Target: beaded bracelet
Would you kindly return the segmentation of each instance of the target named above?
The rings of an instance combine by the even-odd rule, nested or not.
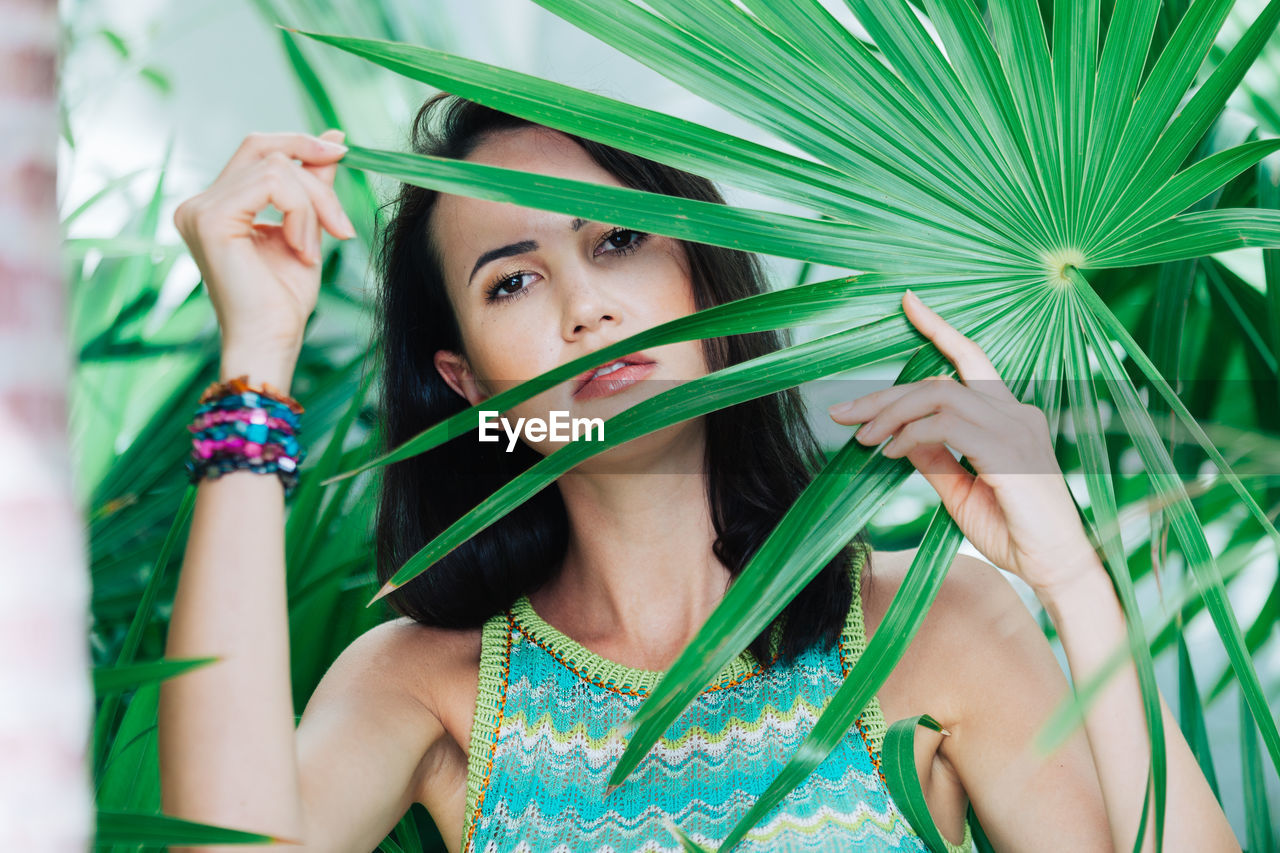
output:
[[[245,391],[209,401],[198,406],[195,413],[197,418],[212,423],[216,423],[239,419],[235,412],[254,412],[258,410],[264,411],[267,418],[282,422],[288,429],[296,431],[300,425],[300,415],[280,402],[255,391]],[[261,422],[268,423],[269,419]]]
[[[259,473],[275,473],[281,478],[287,498],[296,486],[299,466],[306,456],[306,451],[297,440],[301,415],[305,410],[297,401],[267,383],[260,388],[251,388],[246,375],[213,384],[202,393],[192,424],[187,427],[193,434],[193,447],[185,465],[191,484],[203,478],[215,479],[230,471],[246,469]]]
[[[305,410],[301,404],[269,383],[264,382],[259,390],[250,386],[247,374],[229,379],[223,382],[214,382],[203,392],[200,398],[201,404],[219,398],[251,392],[264,396],[284,405],[297,415],[301,415]]]

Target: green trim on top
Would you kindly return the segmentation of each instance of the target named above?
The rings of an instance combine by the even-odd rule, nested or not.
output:
[[[468,851],[475,827],[475,819],[482,802],[492,768],[492,758],[501,721],[509,672],[511,624],[506,613],[499,613],[486,620],[481,631],[481,650],[477,693],[467,760],[467,780],[461,850]]]
[[[664,675],[663,671],[646,670],[627,666],[594,653],[543,620],[532,607],[527,596],[523,596],[512,605],[510,612],[516,625],[527,638],[547,651],[561,663],[580,677],[603,688],[627,694],[644,696],[651,692]],[[762,672],[751,653],[745,650],[727,664],[707,691],[727,688]]]
[[[849,564],[850,578],[853,590],[853,599],[841,637],[841,655],[848,672],[853,669],[867,645],[861,596],[861,578],[871,550],[869,545],[865,546],[855,544]],[[861,725],[873,751],[878,756],[882,751],[883,741],[887,728],[877,696],[873,694],[861,715]]]
[[[870,545],[853,547],[854,554],[849,564],[853,593],[853,602],[841,638],[841,656],[849,672],[860,658],[867,645],[861,595],[861,580],[865,564],[871,552]],[[860,724],[872,753],[873,762],[879,767],[887,726],[877,697],[874,693],[860,716]],[[976,850],[970,824],[966,818],[961,842],[955,845],[939,832],[946,847],[945,853],[972,853]],[[901,813],[900,808],[885,784],[883,778],[878,778],[888,800]]]

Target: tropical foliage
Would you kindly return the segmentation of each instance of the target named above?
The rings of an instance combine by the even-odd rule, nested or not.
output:
[[[752,398],[892,359],[906,361],[897,382],[910,382],[950,367],[902,316],[897,301],[907,286],[982,346],[1016,393],[1047,412],[1060,458],[1124,606],[1154,743],[1163,743],[1153,662],[1164,652],[1176,657],[1179,723],[1218,791],[1203,709],[1239,691],[1246,849],[1273,849],[1264,778],[1280,769],[1274,693],[1255,670],[1280,612],[1280,584],[1243,626],[1227,592],[1250,561],[1277,562],[1275,440],[1280,431],[1280,141],[1267,93],[1245,84],[1245,113],[1225,108],[1261,54],[1273,63],[1280,0],[1263,5],[1228,50],[1214,44],[1234,5],[1229,0],[1080,2],[846,0],[862,31],[852,30],[816,0],[646,0],[535,0],[543,7],[778,139],[777,149],[629,104],[438,51],[382,20],[382,39],[354,38],[345,20],[281,38],[322,126],[347,126],[323,76],[336,47],[418,82],[800,207],[807,216],[720,206],[364,147],[351,129],[343,203],[354,212],[376,204],[362,169],[440,190],[537,207],[694,240],[854,271],[854,275],[789,287],[673,321],[568,364],[486,402],[504,409],[605,359],[664,343],[782,327],[820,330],[792,347],[669,390],[611,419],[606,442],[575,443],[553,454],[487,499],[407,562],[392,584],[400,585],[587,457],[642,434]],[[136,815],[156,813],[155,681],[185,662],[126,669],[153,660],[192,495],[177,478],[187,409],[217,368],[199,292],[155,330],[146,326],[167,261],[128,253],[104,260],[74,288],[84,419],[109,435],[133,435],[124,452],[85,456],[86,469],[101,472],[91,502],[96,658],[114,669],[115,690],[146,680],[129,698],[112,691],[99,704],[96,759],[103,835],[130,849],[175,828]],[[793,507],[644,706],[613,781],[621,783],[682,709],[858,530],[868,526],[879,545],[921,545],[905,581],[866,652],[797,755],[723,846],[725,850],[824,758],[896,665],[941,585],[962,537],[940,506],[910,523],[878,529],[875,518],[907,481],[912,466],[852,442],[832,449],[827,469]],[[295,388],[306,398],[316,460],[292,501],[286,530],[295,702],[300,708],[326,666],[349,640],[385,614],[369,608],[371,476],[380,466],[436,446],[476,424],[474,408],[432,428],[383,458],[371,459],[376,431],[363,356],[314,339],[305,350]],[[1222,671],[1195,673],[1184,628],[1204,610],[1228,659]],[[329,254],[319,311],[361,316],[364,306],[341,288],[346,248]],[[1165,755],[1154,750],[1145,826],[1163,824]],[[163,186],[120,241],[145,241],[155,233]],[[383,848],[422,849],[412,812]],[[1165,616],[1141,605],[1139,590],[1153,578],[1164,594]],[[1218,253],[1265,246],[1256,273]],[[1060,739],[1079,716],[1065,706],[1043,740]],[[1081,704],[1098,686],[1076,685]],[[102,401],[140,400],[125,411]],[[266,6],[272,20],[298,21]]]

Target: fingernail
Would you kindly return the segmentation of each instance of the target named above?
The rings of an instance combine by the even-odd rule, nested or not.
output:
[[[829,406],[829,414],[834,415],[843,415],[853,410],[855,404],[851,401],[839,403]]]
[[[349,150],[347,146],[341,143],[335,142],[328,140],[320,140],[321,144],[327,149],[337,153],[344,153]]]

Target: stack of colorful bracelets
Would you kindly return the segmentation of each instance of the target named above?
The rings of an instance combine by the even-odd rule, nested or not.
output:
[[[306,457],[306,451],[299,443],[300,416],[305,410],[297,401],[267,383],[260,388],[251,388],[246,375],[215,383],[203,392],[192,424],[187,427],[193,434],[193,448],[185,466],[192,484],[205,477],[214,479],[233,470],[248,469],[257,473],[276,473],[283,482],[286,499],[296,486],[299,466]]]

